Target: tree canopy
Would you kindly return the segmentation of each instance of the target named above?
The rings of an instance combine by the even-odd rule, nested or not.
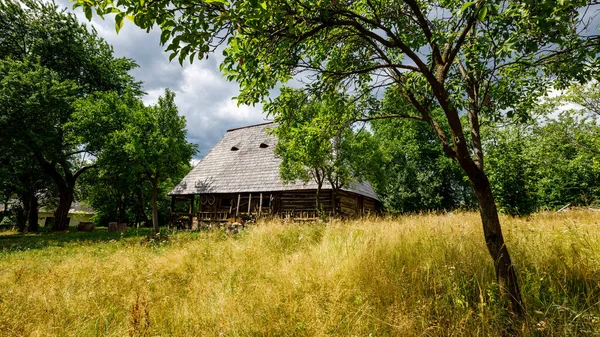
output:
[[[55,216],[54,229],[65,229],[67,214],[74,197],[75,184],[79,176],[91,167],[90,162],[85,160],[85,155],[97,155],[92,148],[88,148],[79,136],[72,134],[65,126],[72,120],[74,100],[98,91],[114,91],[122,95],[128,89],[140,94],[139,85],[127,72],[137,66],[133,60],[113,57],[113,49],[92,30],[78,22],[74,14],[68,14],[65,10],[59,11],[55,4],[31,0],[24,1],[2,0],[0,4],[0,56],[2,72],[2,87],[1,128],[10,131],[2,134],[0,141],[4,143],[13,142],[15,151],[24,151],[35,159],[44,172],[55,184],[60,200]],[[2,155],[9,156],[9,152]]]
[[[138,213],[143,213],[143,205],[140,201],[145,182],[149,182],[151,187],[152,207],[152,217],[155,233],[158,233],[159,218],[158,211],[159,187],[168,182],[171,187],[189,171],[191,158],[196,152],[197,146],[186,141],[186,119],[178,114],[178,110],[174,102],[175,94],[167,89],[156,105],[146,107],[140,98],[129,92],[122,96],[114,92],[101,92],[79,100],[76,104],[75,122],[69,125],[79,137],[87,140],[86,146],[91,149],[100,148],[96,162],[100,171],[95,182],[106,182],[105,186],[92,187],[100,196],[110,194],[112,199],[116,201],[120,219],[124,221],[128,202],[132,204],[134,197]]]

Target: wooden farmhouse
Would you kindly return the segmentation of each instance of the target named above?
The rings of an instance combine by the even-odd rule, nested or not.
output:
[[[195,217],[199,221],[239,221],[253,216],[276,215],[301,219],[317,218],[316,199],[317,184],[312,179],[309,183],[298,182],[291,184],[284,184],[280,177],[279,167],[281,160],[274,152],[277,141],[276,136],[269,134],[267,130],[274,127],[273,122],[228,130],[225,135],[169,194],[172,198],[171,222],[179,221],[191,225]],[[323,211],[327,214],[335,213],[344,216],[358,216],[375,212],[380,206],[379,200],[369,182],[358,182],[337,192],[333,203],[334,194],[328,182],[323,184],[319,198]]]

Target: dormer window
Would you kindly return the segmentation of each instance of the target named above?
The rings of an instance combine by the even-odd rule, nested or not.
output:
[[[231,151],[237,151],[240,149],[238,147],[234,146],[231,148]]]
[[[262,143],[258,146],[261,148],[265,148],[269,147],[269,145],[264,143]]]

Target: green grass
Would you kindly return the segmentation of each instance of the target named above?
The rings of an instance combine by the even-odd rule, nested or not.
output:
[[[235,235],[219,231],[170,234],[167,240],[147,241],[147,229],[120,235],[100,229],[91,233],[72,232],[52,234],[22,235],[12,232],[0,232],[0,336],[217,336],[496,336],[504,334],[531,336],[600,336],[600,215],[594,212],[574,211],[562,214],[538,214],[526,219],[502,218],[506,238],[518,271],[527,308],[525,321],[516,321],[504,309],[484,243],[477,214],[426,215],[315,224],[288,224],[272,221],[259,223]]]

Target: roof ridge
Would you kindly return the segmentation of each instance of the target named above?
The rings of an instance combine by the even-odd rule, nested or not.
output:
[[[229,129],[225,132],[228,132],[243,129],[255,127],[271,124],[273,124],[276,122],[272,121],[268,121],[270,122],[266,122],[258,124],[246,126],[235,128]]]

